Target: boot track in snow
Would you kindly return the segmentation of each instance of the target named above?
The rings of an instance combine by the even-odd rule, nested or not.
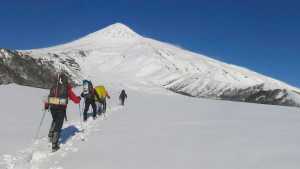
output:
[[[40,137],[31,145],[27,148],[23,150],[17,151],[16,155],[12,155],[6,154],[1,157],[0,162],[0,169],[37,169],[44,168],[48,166],[52,169],[64,169],[59,166],[59,162],[55,160],[50,160],[56,157],[64,158],[70,153],[75,153],[80,150],[75,146],[86,142],[82,141],[87,141],[88,135],[92,132],[97,132],[98,125],[101,120],[105,120],[107,117],[107,113],[105,117],[100,117],[94,120],[90,117],[82,126],[80,122],[69,122],[65,123],[61,133],[60,144],[60,149],[55,152],[51,152],[51,143],[49,143],[47,136]],[[111,112],[118,109],[122,107],[115,107]],[[6,168],[2,168],[3,165]]]

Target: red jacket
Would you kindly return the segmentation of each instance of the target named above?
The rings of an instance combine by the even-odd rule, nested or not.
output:
[[[72,87],[69,83],[68,86],[68,95],[69,99],[71,99],[75,104],[79,104],[80,102],[80,97],[76,96],[77,95],[73,92]]]
[[[79,104],[80,102],[80,97],[76,96],[77,95],[73,92],[71,84],[68,84],[67,89],[68,94],[68,98],[72,100],[75,104]],[[46,102],[44,106],[45,106],[45,109],[48,109],[49,108],[49,104]],[[65,105],[64,108],[67,108],[67,105]]]

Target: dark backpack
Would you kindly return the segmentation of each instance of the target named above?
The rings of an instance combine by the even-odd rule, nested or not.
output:
[[[68,101],[68,78],[64,74],[60,74],[55,81],[55,82],[52,87],[51,87],[48,101],[50,105],[66,105]]]
[[[125,91],[126,90],[122,90],[120,94],[119,98],[123,100],[124,99],[128,96],[127,95]]]
[[[85,98],[86,99],[90,99],[94,98],[94,89],[91,81],[85,80],[83,80],[83,95]]]

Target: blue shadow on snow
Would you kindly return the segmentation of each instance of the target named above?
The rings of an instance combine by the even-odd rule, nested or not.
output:
[[[64,144],[71,138],[79,132],[79,129],[75,126],[73,125],[71,125],[67,127],[62,129],[61,132],[60,143]]]

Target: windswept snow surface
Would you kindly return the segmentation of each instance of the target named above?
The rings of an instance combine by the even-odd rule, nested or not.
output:
[[[97,169],[101,168],[118,169],[181,169],[185,168],[192,169],[226,169],[233,168],[254,169],[279,168],[298,169],[300,165],[300,135],[298,131],[300,127],[300,112],[297,108],[251,104],[215,100],[197,99],[167,92],[159,89],[139,88],[141,90],[134,90],[116,85],[106,85],[113,99],[109,100],[107,117],[101,117],[94,121],[90,120],[84,126],[86,133],[82,135],[77,105],[69,103],[68,114],[69,121],[65,123],[62,133],[61,150],[55,153],[50,153],[50,148],[46,138],[51,119],[48,113],[42,126],[39,139],[34,143],[32,142],[42,114],[42,98],[48,94],[47,90],[38,89],[14,85],[1,85],[0,90],[2,94],[0,114],[2,118],[0,125],[1,142],[0,147],[0,169]],[[118,105],[118,94],[123,87],[127,89],[128,97],[124,107]],[[84,137],[85,141],[80,140]]]

